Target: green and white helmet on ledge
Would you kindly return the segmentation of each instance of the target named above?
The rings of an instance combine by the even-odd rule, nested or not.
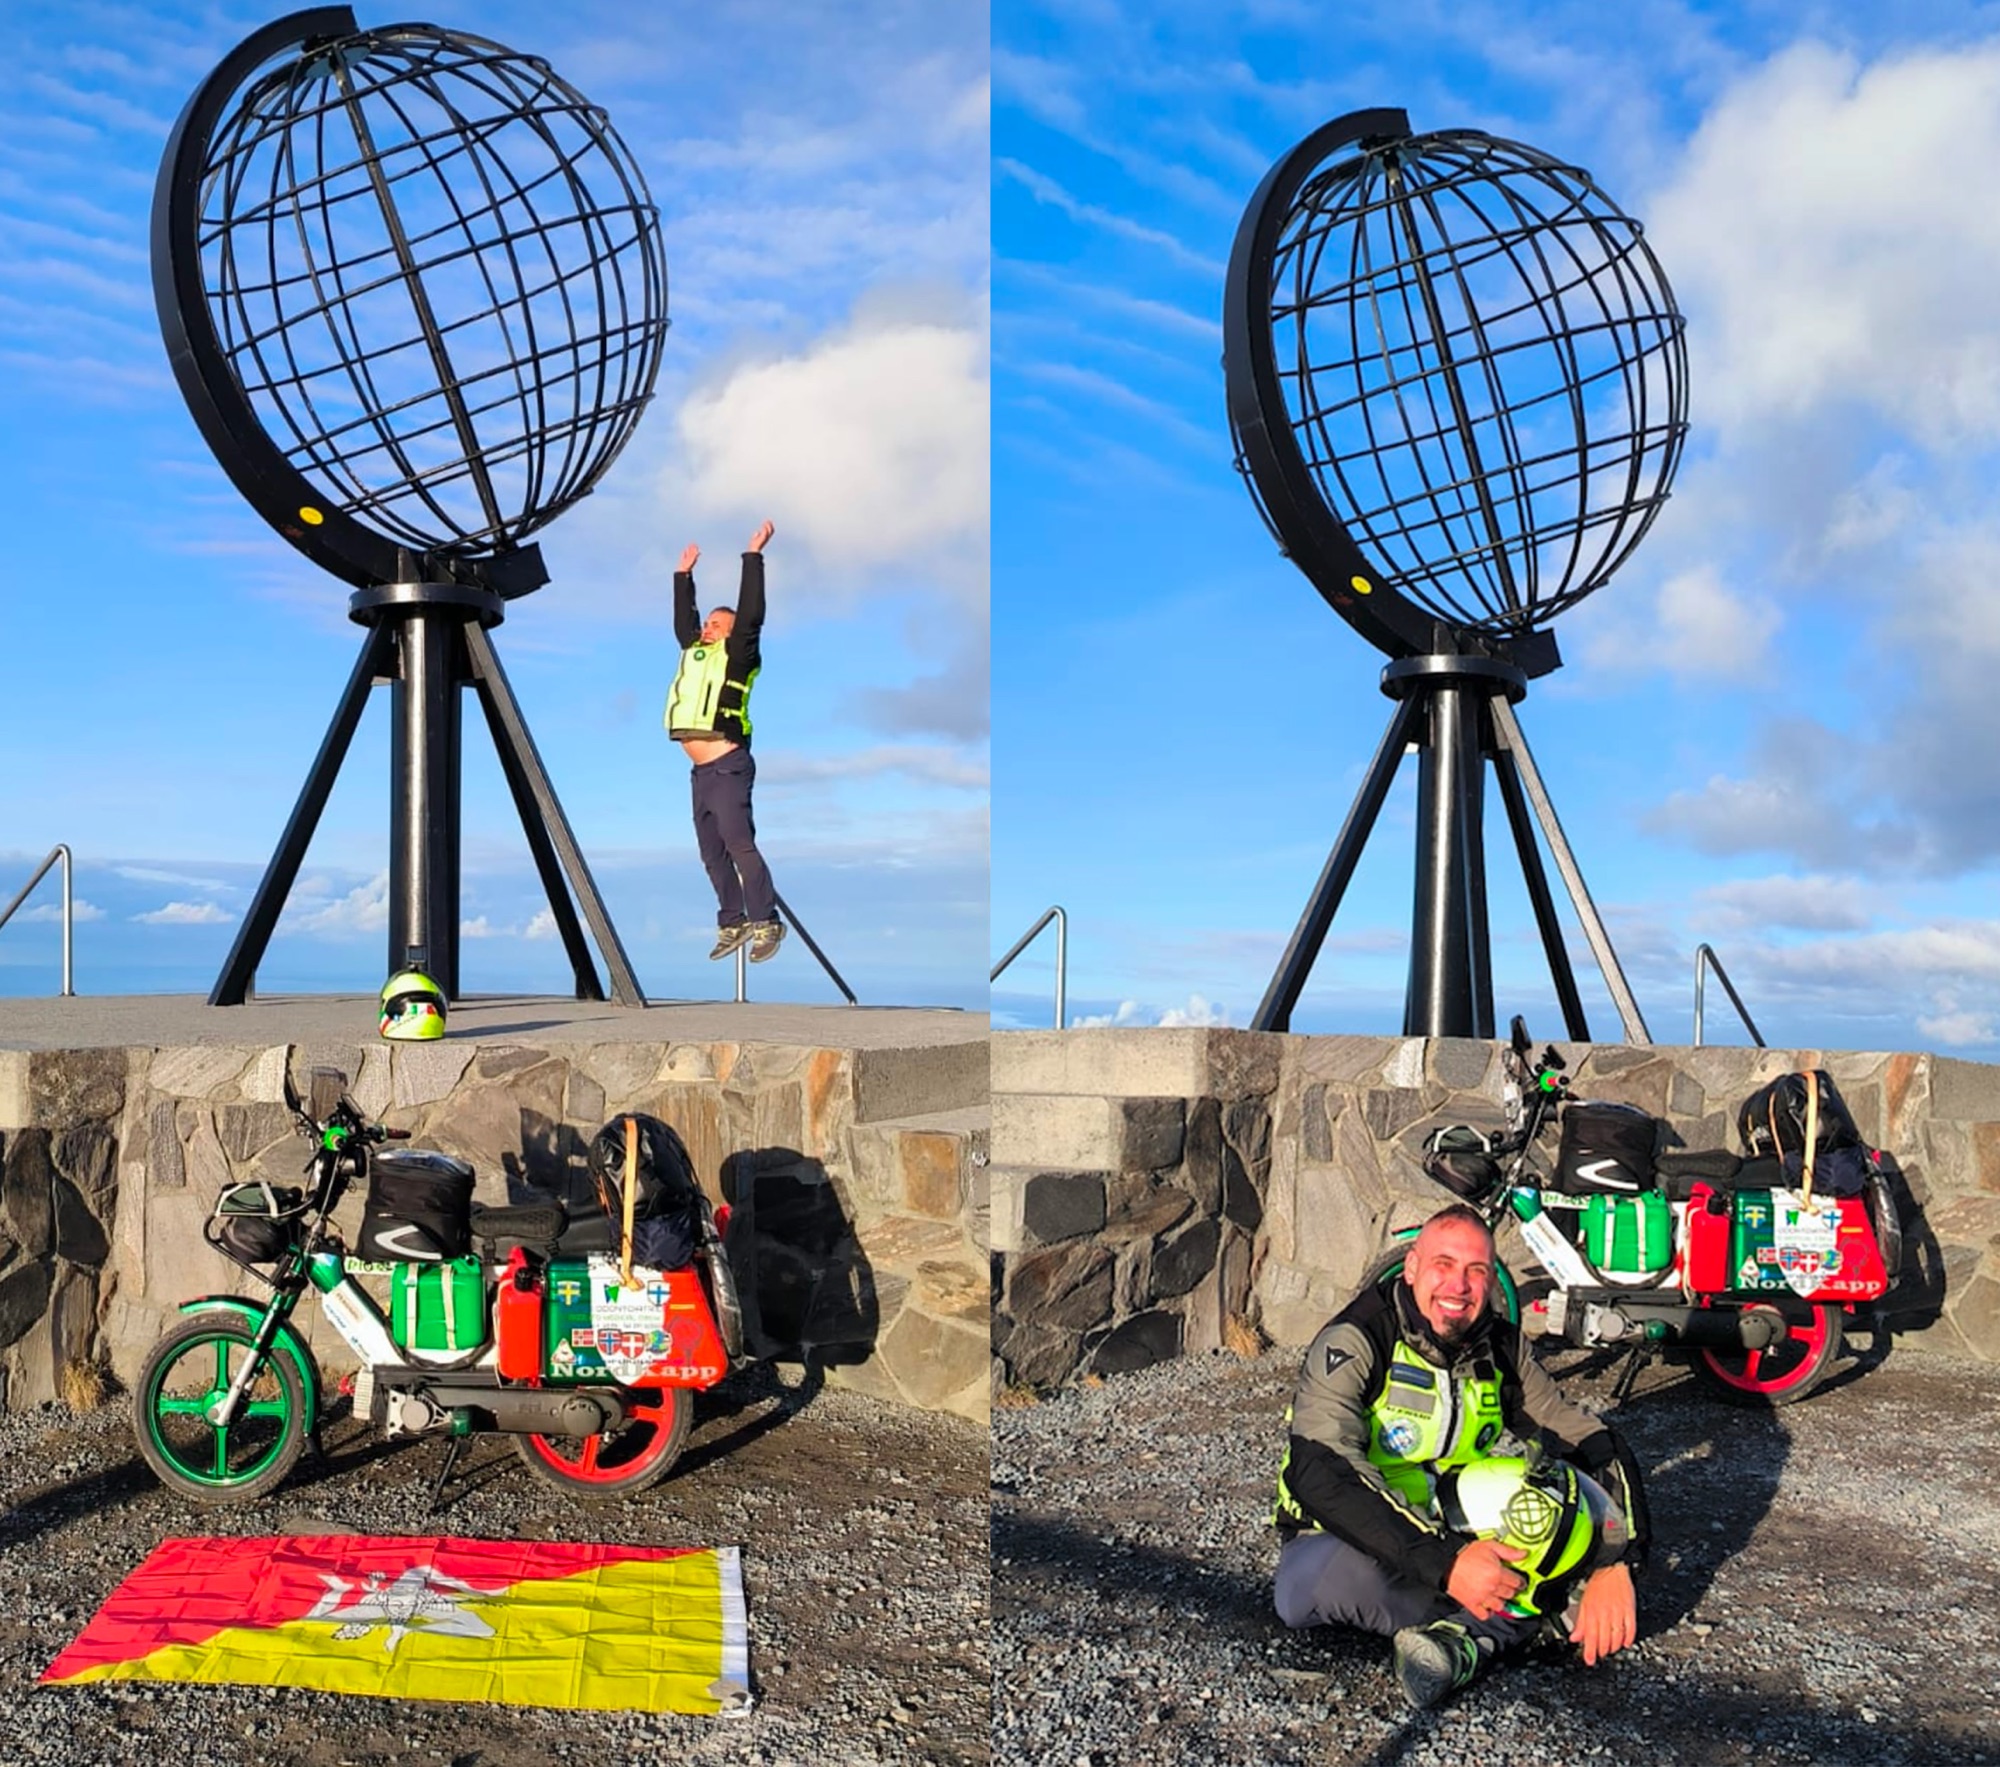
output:
[[[446,1034],[446,1000],[439,986],[422,971],[412,968],[394,974],[380,992],[379,1036],[389,1040],[438,1040]]]
[[[1523,1589],[1509,1603],[1510,1610],[1523,1615],[1559,1613],[1576,1576],[1591,1566],[1600,1534],[1589,1489],[1595,1481],[1566,1462],[1551,1458],[1530,1461],[1516,1457],[1496,1457],[1475,1462],[1440,1475],[1437,1497],[1446,1524],[1455,1531],[1493,1539],[1522,1550],[1524,1556],[1510,1565],[1526,1579]]]

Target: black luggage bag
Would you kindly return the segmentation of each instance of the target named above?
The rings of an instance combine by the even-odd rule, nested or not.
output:
[[[1564,1107],[1556,1170],[1551,1188],[1564,1195],[1635,1194],[1651,1189],[1654,1181],[1654,1162],[1660,1139],[1660,1122],[1648,1113],[1628,1104],[1577,1100]]]
[[[433,1150],[400,1150],[376,1153],[371,1159],[369,1185],[355,1254],[362,1259],[407,1262],[433,1262],[462,1257],[470,1251],[470,1213],[475,1171],[467,1162]]]

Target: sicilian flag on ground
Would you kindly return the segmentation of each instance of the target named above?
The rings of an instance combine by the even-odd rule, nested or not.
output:
[[[286,1685],[349,1693],[577,1708],[714,1713],[748,1709],[747,1627],[738,1550],[483,1541],[440,1537],[169,1538],[117,1587],[83,1632],[41,1676],[44,1683],[143,1680]]]

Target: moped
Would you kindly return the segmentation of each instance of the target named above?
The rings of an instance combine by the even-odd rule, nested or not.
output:
[[[1890,1290],[1901,1262],[1902,1234],[1886,1155],[1854,1144],[1819,1158],[1820,1126],[1811,1120],[1788,1161],[1778,1125],[1756,1130],[1749,1160],[1725,1150],[1658,1149],[1658,1125],[1635,1110],[1571,1101],[1565,1060],[1551,1045],[1531,1060],[1532,1043],[1518,1015],[1503,1060],[1506,1132],[1494,1137],[1460,1124],[1436,1131],[1426,1141],[1425,1171],[1497,1228],[1511,1217],[1541,1270],[1499,1271],[1500,1303],[1511,1319],[1521,1318],[1523,1278],[1543,1295],[1536,1304],[1549,1338],[1579,1346],[1621,1346],[1631,1351],[1614,1394],[1622,1400],[1644,1360],[1675,1349],[1691,1352],[1694,1368],[1727,1398],[1773,1406],[1803,1399],[1825,1378],[1842,1345],[1845,1321]],[[1622,1139],[1591,1144],[1580,1120],[1566,1123],[1561,1153],[1551,1162],[1540,1144],[1545,1134],[1578,1112],[1593,1112]],[[1370,1282],[1399,1277],[1417,1227],[1403,1230],[1369,1272]],[[1818,1076],[1793,1076],[1810,1088],[1816,1115]]]
[[[253,1501],[279,1486],[317,1435],[330,1395],[294,1315],[309,1296],[360,1363],[352,1380],[353,1414],[389,1436],[436,1432],[451,1443],[432,1489],[433,1506],[469,1436],[505,1433],[532,1474],[577,1498],[627,1497],[654,1486],[671,1470],[689,1435],[693,1392],[713,1386],[743,1357],[742,1319],[722,1235],[728,1219],[702,1196],[677,1134],[654,1118],[616,1118],[592,1145],[600,1195],[620,1216],[571,1210],[560,1201],[501,1208],[472,1206],[473,1167],[446,1154],[383,1150],[409,1134],[366,1121],[337,1070],[314,1069],[305,1103],[287,1075],[284,1098],[311,1150],[301,1187],[255,1182],[226,1185],[203,1229],[207,1241],[269,1291],[266,1295],[210,1294],[191,1299],[145,1360],[134,1391],[138,1447],[166,1485],[201,1504]],[[369,1186],[356,1255],[330,1217],[354,1183]],[[649,1191],[677,1207],[677,1239],[639,1200]],[[596,1155],[623,1124],[623,1182]],[[387,1309],[356,1278],[363,1272],[390,1277]]]

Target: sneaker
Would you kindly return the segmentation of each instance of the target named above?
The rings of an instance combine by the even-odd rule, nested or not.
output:
[[[1442,1620],[1418,1627],[1406,1627],[1395,1634],[1393,1644],[1394,1673],[1410,1706],[1419,1709],[1434,1707],[1474,1680],[1493,1648],[1489,1640],[1472,1636],[1459,1621]]]
[[[719,960],[730,955],[751,936],[755,928],[751,922],[740,922],[720,927],[715,945],[709,954],[710,960]]]
[[[764,962],[776,953],[785,935],[785,928],[782,922],[774,919],[759,923],[751,923],[750,930],[749,958],[750,962]]]

